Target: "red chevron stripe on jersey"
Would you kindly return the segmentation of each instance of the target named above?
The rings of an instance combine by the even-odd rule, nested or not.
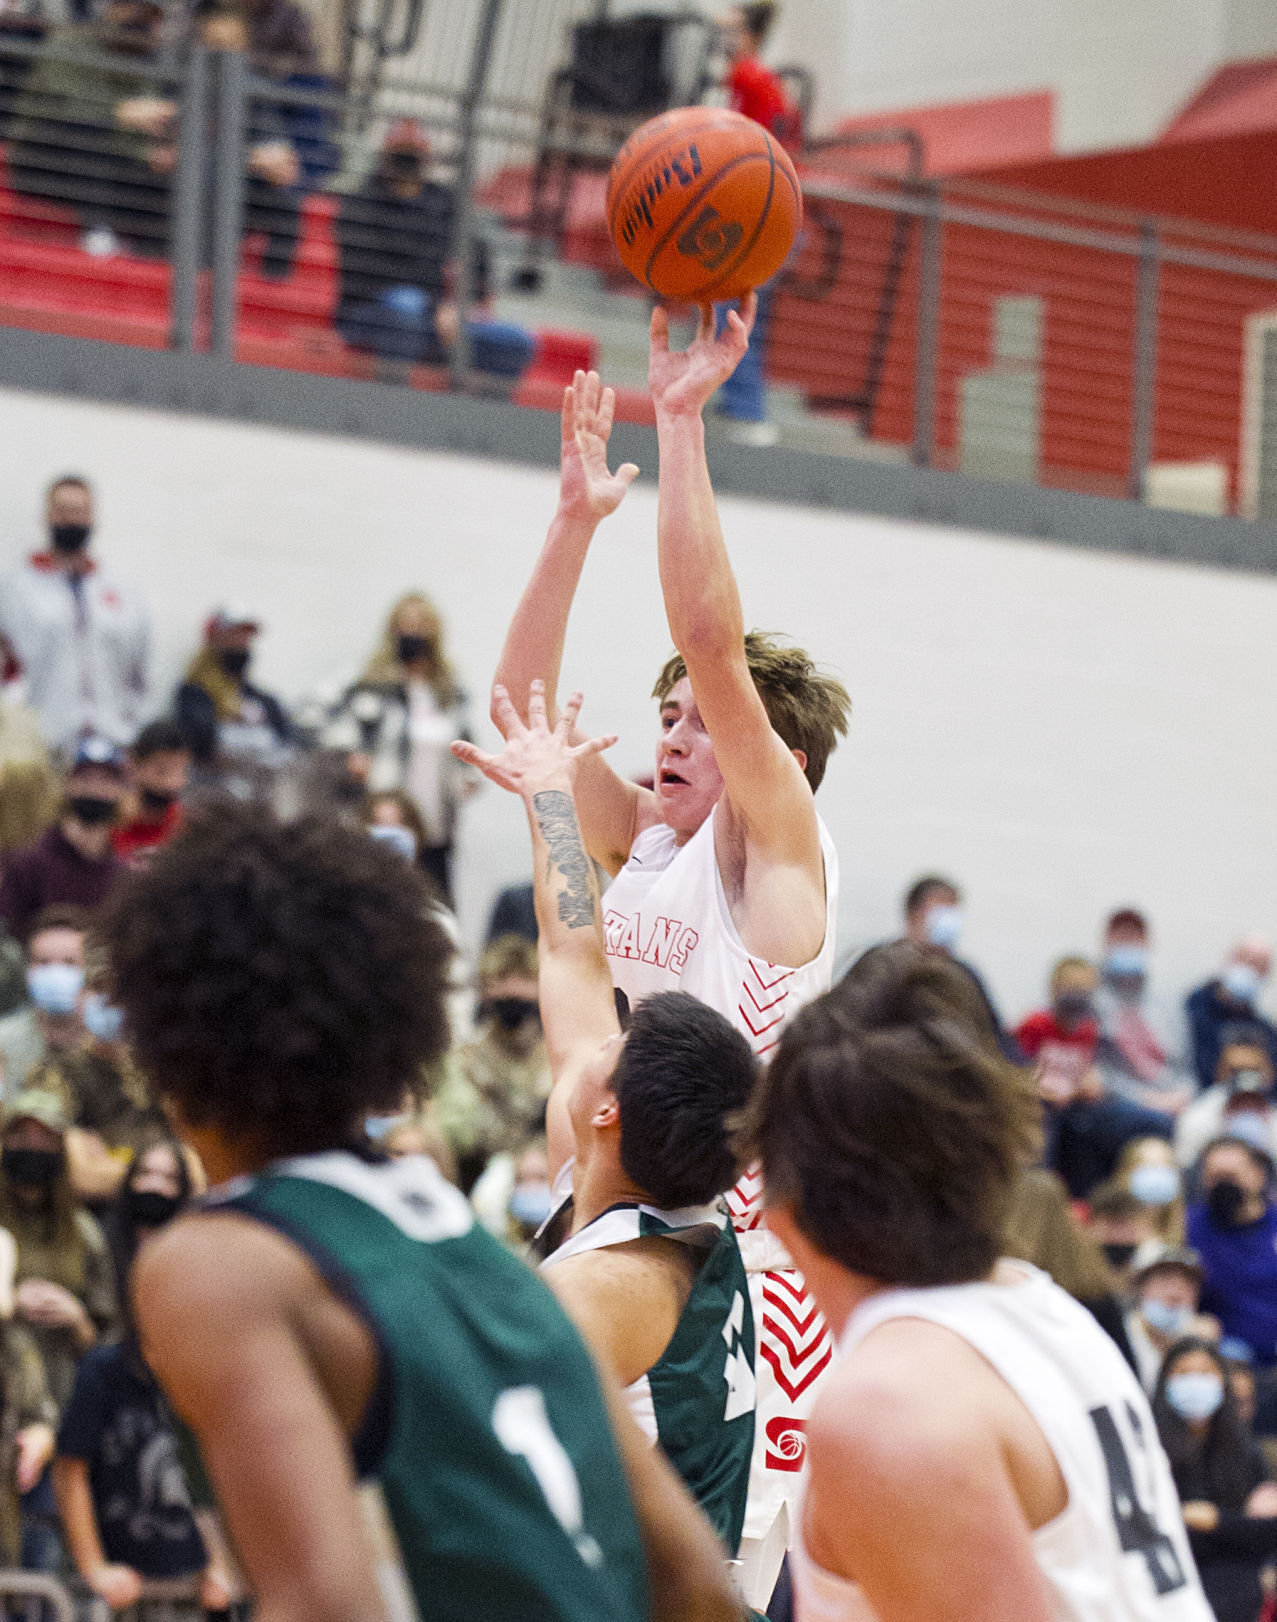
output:
[[[770,1272],[764,1275],[762,1320],[758,1353],[771,1365],[778,1386],[794,1401],[811,1386],[831,1361],[834,1346],[826,1324],[814,1302],[796,1282],[798,1275],[791,1272]]]
[[[759,1227],[763,1213],[763,1182],[760,1165],[755,1164],[744,1171],[726,1197],[729,1212],[734,1228],[738,1233],[750,1231]]]

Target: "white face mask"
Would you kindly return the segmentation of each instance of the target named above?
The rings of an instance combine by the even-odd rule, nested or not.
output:
[[[1128,1184],[1131,1194],[1142,1203],[1159,1207],[1170,1205],[1179,1195],[1181,1188],[1181,1178],[1176,1168],[1163,1164],[1142,1164],[1134,1167],[1129,1175]]]
[[[926,932],[929,943],[933,946],[950,951],[955,947],[961,935],[963,924],[963,912],[961,907],[955,904],[945,904],[928,909],[925,921]]]
[[[1261,975],[1250,963],[1235,961],[1227,965],[1220,977],[1223,988],[1232,998],[1249,1005],[1258,993],[1262,980]]]
[[[367,829],[370,835],[396,851],[408,861],[415,861],[417,854],[417,840],[411,830],[403,826],[390,824],[373,824]]]
[[[1186,1371],[1169,1376],[1165,1386],[1165,1393],[1168,1404],[1182,1418],[1188,1420],[1203,1420],[1212,1417],[1222,1404],[1224,1393],[1223,1381],[1217,1373],[1201,1371]]]

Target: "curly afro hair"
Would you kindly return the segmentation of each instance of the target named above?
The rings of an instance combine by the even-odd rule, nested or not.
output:
[[[422,1067],[445,1051],[449,1038],[444,993],[452,949],[426,881],[396,853],[361,832],[315,817],[285,823],[261,805],[222,804],[194,816],[148,867],[122,885],[105,908],[97,932],[108,956],[114,996],[123,1009],[134,1054],[159,1095],[173,1100],[191,1126],[214,1126],[231,1138],[249,1138],[271,1155],[314,1151],[349,1141],[363,1115],[394,1110]]]

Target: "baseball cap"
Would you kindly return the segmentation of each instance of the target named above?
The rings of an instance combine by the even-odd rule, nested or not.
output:
[[[90,734],[81,738],[77,743],[71,763],[71,771],[90,767],[108,770],[123,776],[126,771],[126,753],[110,740],[100,735]]]
[[[1163,1241],[1154,1239],[1145,1241],[1139,1245],[1132,1259],[1131,1279],[1137,1283],[1151,1271],[1172,1268],[1181,1270],[1200,1282],[1205,1274],[1198,1252],[1187,1247],[1171,1245]]]
[[[215,608],[206,625],[206,631],[210,632],[234,629],[247,628],[256,632],[261,629],[260,618],[241,603],[229,602]]]
[[[41,1088],[20,1089],[4,1106],[3,1123],[5,1127],[19,1120],[32,1119],[60,1134],[66,1134],[70,1125],[63,1103],[55,1093]]]

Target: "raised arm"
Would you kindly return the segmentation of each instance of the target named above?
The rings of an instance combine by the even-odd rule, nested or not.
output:
[[[723,538],[705,455],[703,407],[744,356],[755,309],[752,294],[743,317],[731,311],[726,329],[715,339],[711,310],[703,310],[697,337],[687,352],[670,352],[668,315],[661,307],[652,312],[650,382],[655,407],[660,456],[658,528],[660,578],[671,636],[685,662],[699,712],[712,740],[733,817],[739,821],[749,859],[796,865],[821,878],[820,843],[812,796],[798,760],[773,730],[746,663],[743,618],[738,590]]]
[[[613,390],[602,388],[597,373],[577,372],[572,386],[565,390],[562,413],[560,498],[543,549],[509,627],[494,682],[517,697],[516,708],[526,721],[525,697],[534,679],[544,681],[549,723],[557,721],[556,694],[569,615],[589,548],[599,522],[616,510],[639,470],[629,462],[610,474],[606,460],[615,404]],[[637,786],[623,781],[599,758],[583,764],[579,780],[581,815],[588,850],[610,873],[619,870],[639,829],[657,817]],[[492,719],[499,726],[494,699]]]
[[[535,680],[530,686],[526,725],[503,687],[494,689],[493,716],[507,743],[500,755],[490,755],[463,741],[453,744],[453,752],[523,798],[533,844],[534,895],[538,922],[539,1000],[553,1087],[547,1110],[547,1144],[552,1176],[574,1150],[567,1103],[581,1070],[620,1029],[604,946],[597,884],[577,820],[574,795],[578,768],[616,740],[610,737],[573,743],[582,695],[572,694],[552,729],[549,724],[544,683]]]

